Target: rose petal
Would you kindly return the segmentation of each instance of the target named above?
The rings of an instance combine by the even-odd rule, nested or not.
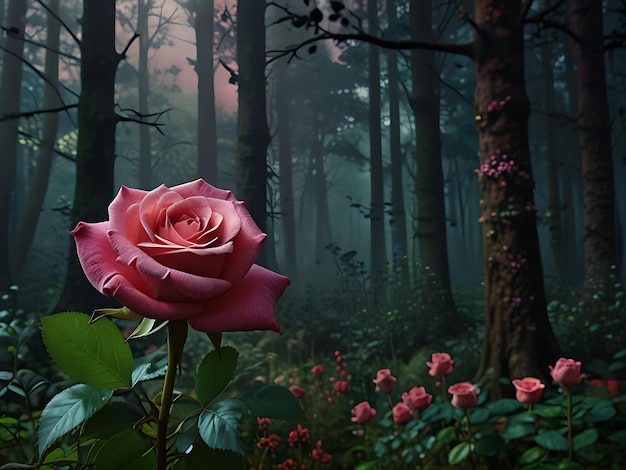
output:
[[[237,201],[231,191],[218,188],[212,186],[200,179],[169,188],[185,198],[196,196],[203,196],[216,199],[230,201]]]
[[[267,329],[280,332],[280,328],[275,317],[274,308],[277,301],[290,283],[289,279],[255,264],[244,277],[227,292],[206,302],[204,312],[189,319],[190,325],[196,330],[208,332],[243,331],[252,330],[263,330]]]

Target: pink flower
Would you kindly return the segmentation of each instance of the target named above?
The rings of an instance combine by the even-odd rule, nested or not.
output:
[[[100,292],[115,299],[136,314],[158,320],[186,320],[198,331],[215,332],[253,330],[280,330],[274,314],[274,306],[289,284],[288,278],[254,264],[266,235],[262,233],[241,201],[236,200],[230,191],[218,189],[200,179],[170,188],[162,185],[151,191],[133,189],[123,186],[109,206],[109,221],[94,223],[79,222],[73,231],[80,263],[91,284]]]
[[[287,459],[284,461],[276,465],[276,470],[298,470],[298,466],[296,462],[292,459]]]
[[[302,388],[298,386],[294,385],[295,386],[290,387],[290,390],[295,397],[299,399],[304,397],[306,395],[306,391]]]
[[[319,460],[322,464],[327,463],[331,461],[333,456],[322,449],[322,441],[318,440],[316,443],[316,447],[312,451],[311,455],[314,460]]]
[[[261,418],[257,418],[257,421],[259,430],[265,430],[269,428],[272,423],[272,419],[265,417]]]
[[[398,403],[393,407],[392,412],[393,420],[395,424],[401,425],[405,424],[414,418],[412,410],[404,403]]]
[[[350,419],[354,422],[360,424],[364,424],[369,422],[376,414],[376,409],[372,408],[368,402],[364,401],[364,402],[359,403],[350,411],[354,416]]]
[[[578,384],[585,376],[585,374],[581,374],[581,362],[565,358],[560,358],[554,367],[550,366],[550,372],[554,381],[565,387],[569,387]]]
[[[324,371],[324,367],[323,366],[318,364],[319,365],[315,365],[311,370],[311,372],[313,375],[318,377],[322,375]]]
[[[526,404],[532,404],[540,401],[545,386],[539,379],[531,377],[524,377],[526,378],[513,380],[512,382],[516,389],[516,397],[519,402]]]
[[[429,366],[429,375],[436,377],[441,377],[452,372],[454,362],[451,357],[448,353],[432,353],[431,361],[427,361],[427,365]]]
[[[297,424],[296,429],[290,432],[288,436],[288,442],[290,447],[294,446],[299,442],[306,443],[310,443],[310,433],[308,428],[304,428],[299,424]]]
[[[377,372],[376,377],[373,381],[376,385],[376,391],[379,391],[384,394],[388,395],[391,393],[393,386],[397,380],[394,376],[391,375],[390,369],[382,369]]]
[[[277,434],[273,433],[268,436],[260,438],[256,445],[260,449],[265,449],[265,448],[273,450],[277,448],[280,443],[281,439]]]
[[[333,389],[337,396],[348,393],[351,389],[349,382],[345,381],[338,381],[334,383],[333,388]]]
[[[453,395],[452,400],[452,405],[458,408],[465,409],[475,407],[477,403],[477,396],[475,386],[468,382],[460,382],[449,387],[448,392]]]
[[[407,393],[402,393],[402,402],[414,410],[420,411],[424,409],[429,406],[432,400],[432,396],[426,392],[424,387],[414,387]]]

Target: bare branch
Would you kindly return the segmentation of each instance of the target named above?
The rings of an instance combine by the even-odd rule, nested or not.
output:
[[[68,104],[53,108],[43,109],[4,115],[0,115],[0,122],[15,119],[32,117],[40,114],[53,113],[57,113],[62,111],[66,111],[70,109],[78,108],[78,103],[73,104]]]
[[[123,50],[119,55],[120,59],[124,59],[126,58],[126,54],[134,41],[139,37],[139,33],[135,32]]]
[[[81,41],[76,35],[69,27],[60,16],[50,9],[45,3],[40,0],[36,0],[47,12],[49,14],[59,21],[59,22],[70,35],[80,47]]]

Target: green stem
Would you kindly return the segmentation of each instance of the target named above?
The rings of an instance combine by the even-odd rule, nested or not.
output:
[[[393,409],[394,405],[390,394],[387,395],[389,405],[392,412],[393,412]]]
[[[476,468],[475,465],[473,447],[472,436],[469,415],[469,410],[467,407],[465,410],[465,416],[468,436],[468,440],[470,447],[470,461],[473,469]]]
[[[445,386],[445,381],[444,376],[441,376],[440,381],[443,397],[443,402],[445,403],[449,401],[449,399],[446,387]]]
[[[157,470],[166,470],[167,460],[167,430],[173,395],[174,386],[177,370],[181,364],[183,348],[187,337],[187,320],[176,320],[168,322],[168,362],[164,381],[160,407],[157,424],[157,437],[156,441],[157,461]]]
[[[564,387],[566,393],[567,399],[567,412],[568,434],[568,442],[569,450],[568,459],[571,461],[573,458],[573,450],[572,427],[573,429],[572,422],[572,396],[571,391],[569,387]]]

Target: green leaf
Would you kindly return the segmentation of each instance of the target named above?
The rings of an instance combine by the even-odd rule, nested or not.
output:
[[[78,452],[77,448],[73,447],[66,449],[61,447],[57,447],[45,456],[45,458],[41,464],[46,464],[61,463],[67,466],[68,462],[74,462],[78,463]],[[38,468],[46,468],[45,466]]]
[[[569,448],[567,440],[556,430],[547,430],[542,432],[534,439],[537,444],[546,449],[551,450],[565,451]]]
[[[39,452],[40,458],[52,443],[78,426],[106,404],[113,394],[112,390],[99,389],[83,384],[77,384],[61,392],[53,397],[43,410],[40,418],[38,432]]]
[[[500,435],[496,434],[486,434],[481,437],[477,441],[475,445],[475,450],[477,454],[488,456],[492,456],[497,455],[500,451],[504,450],[506,444],[504,439]]]
[[[501,435],[508,440],[516,440],[534,433],[535,429],[534,425],[530,424],[516,423],[518,424],[509,424]]]
[[[144,317],[132,333],[127,337],[127,341],[132,339],[136,339],[148,336],[152,334],[157,332],[167,325],[168,321],[160,321],[153,319]]]
[[[599,436],[598,432],[595,428],[587,429],[573,437],[573,449],[576,451],[593,444],[598,440]]]
[[[116,434],[110,437],[100,449],[95,458],[94,465],[94,470],[154,470],[156,467],[156,454],[152,442],[135,431],[131,429],[127,429]]]
[[[286,388],[277,384],[269,384],[256,389],[245,392],[238,397],[255,417],[267,417],[271,418],[295,421],[306,421],[306,417],[303,411],[299,400]]]
[[[43,340],[50,355],[59,367],[73,379],[96,388],[114,389],[119,388],[130,388],[132,367],[132,353],[121,332],[111,321],[105,318],[91,324],[89,316],[78,312],[65,312],[41,318]]]
[[[506,415],[523,410],[525,406],[518,401],[514,399],[508,398],[504,398],[489,404],[488,403],[487,408],[493,416],[499,416]]]
[[[188,454],[183,456],[174,466],[174,470],[194,470],[207,468],[207,463],[211,462],[211,468],[222,469],[234,469],[243,468],[244,460],[242,456],[235,453],[211,448],[202,442],[198,442],[193,447],[192,451]]]
[[[135,387],[140,382],[151,380],[165,375],[167,364],[167,354],[162,351],[157,351],[142,358],[134,361],[134,366],[132,373],[132,386]]]
[[[611,401],[607,399],[604,399],[597,402],[589,411],[584,417],[583,420],[588,423],[603,422],[611,420],[616,414],[616,410]]]
[[[548,454],[547,450],[539,446],[535,446],[527,450],[521,455],[519,464],[524,465],[536,464],[545,459]]]
[[[111,401],[86,421],[81,437],[89,439],[106,439],[126,429],[130,429],[139,421],[144,418],[144,414],[140,409],[125,402]]]
[[[238,354],[234,348],[227,346],[209,352],[199,364],[196,376],[196,391],[199,401],[205,406],[219,396],[219,395],[233,378],[236,369]]]
[[[469,456],[473,446],[467,442],[463,442],[458,444],[449,451],[448,457],[448,461],[450,465],[457,465],[463,461]]]
[[[224,450],[233,452],[243,455],[243,450],[239,441],[239,424],[243,414],[240,403],[233,399],[227,399],[213,404],[206,410],[201,413],[199,419],[198,426],[201,438],[209,447],[220,450]]]

